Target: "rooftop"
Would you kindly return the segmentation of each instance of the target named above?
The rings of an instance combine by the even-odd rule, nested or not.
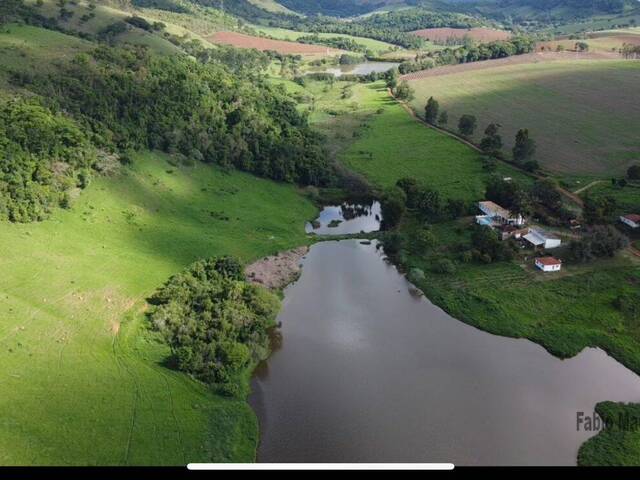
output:
[[[536,262],[546,266],[558,265],[562,263],[561,260],[555,258],[550,256],[546,256],[548,257],[542,257],[536,258]]]
[[[479,202],[480,208],[484,211],[489,211],[503,218],[509,218],[511,214],[508,210],[495,203],[491,201],[483,201]]]
[[[640,214],[626,214],[628,215],[624,215],[624,218],[636,223],[640,223]]]

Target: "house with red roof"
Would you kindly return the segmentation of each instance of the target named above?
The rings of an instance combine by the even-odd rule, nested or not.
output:
[[[628,214],[620,217],[620,221],[624,223],[628,226],[634,229],[639,228],[640,228],[640,214]]]
[[[562,261],[550,256],[544,257],[539,257],[535,259],[535,263],[536,267],[545,272],[551,272],[560,271],[562,266]]]

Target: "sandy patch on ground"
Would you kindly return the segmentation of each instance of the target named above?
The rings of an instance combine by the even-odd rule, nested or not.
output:
[[[298,278],[301,270],[301,262],[303,258],[309,251],[309,247],[306,246],[287,251],[281,252],[276,255],[263,258],[247,266],[245,272],[249,282],[271,289],[281,289]]]

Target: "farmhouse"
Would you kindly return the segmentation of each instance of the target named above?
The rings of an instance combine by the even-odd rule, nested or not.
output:
[[[620,217],[620,221],[624,223],[633,229],[640,228],[640,215],[638,214],[629,214]]]
[[[540,257],[535,259],[535,263],[536,267],[545,272],[561,271],[562,261],[550,256],[546,257]]]
[[[511,213],[510,211],[491,201],[482,201],[478,203],[478,208],[485,214],[483,215],[476,216],[476,221],[478,224],[495,227],[506,225],[515,225],[520,226],[525,224],[525,220],[520,214],[516,215]]]
[[[522,237],[535,247],[538,247],[546,249],[558,248],[561,244],[561,239],[554,235],[543,231],[543,230],[530,229],[529,233]]]

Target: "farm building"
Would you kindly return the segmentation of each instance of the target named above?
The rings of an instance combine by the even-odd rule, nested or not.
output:
[[[529,228],[525,227],[508,224],[496,228],[500,236],[501,240],[506,240],[510,238],[519,239],[525,235],[529,233]]]
[[[514,225],[520,226],[525,224],[525,220],[520,214],[516,215],[511,213],[510,211],[491,201],[482,201],[478,203],[478,208],[482,211],[484,215],[476,216],[476,222],[479,224],[489,226]]]
[[[554,235],[540,230],[530,229],[529,233],[522,237],[534,246],[546,249],[551,249],[559,247],[561,244],[561,239]]]
[[[636,229],[636,228],[640,228],[640,215],[638,214],[629,214],[620,217],[620,221],[624,223],[630,227]]]
[[[535,259],[535,263],[536,267],[545,272],[561,271],[562,261],[552,257],[548,256],[546,257],[540,257]]]

